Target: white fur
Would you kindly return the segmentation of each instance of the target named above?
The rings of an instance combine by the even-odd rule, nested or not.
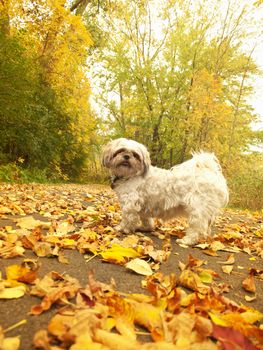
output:
[[[228,191],[226,181],[222,173],[220,165],[214,154],[202,152],[193,154],[193,158],[168,170],[151,166],[149,154],[145,147],[135,141],[122,138],[110,142],[105,148],[103,154],[103,163],[115,176],[114,189],[118,196],[122,210],[122,220],[117,229],[126,233],[133,232],[137,230],[148,231],[154,230],[154,218],[168,220],[180,216],[187,216],[189,225],[184,238],[176,241],[184,244],[191,245],[196,244],[201,236],[206,237],[211,233],[211,226],[220,209],[228,203]]]

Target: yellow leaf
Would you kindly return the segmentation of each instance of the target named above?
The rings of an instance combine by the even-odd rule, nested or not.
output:
[[[113,206],[109,206],[108,209],[109,211],[114,212],[116,211],[115,207]]]
[[[163,327],[163,323],[161,315],[166,306],[167,305],[162,305],[158,307],[147,303],[141,303],[131,300],[126,300],[133,306],[134,310],[134,316],[135,324],[138,324],[144,327],[150,331],[152,336],[155,341],[159,341],[163,340],[164,332]]]
[[[11,288],[6,288],[0,291],[0,299],[16,299],[21,297],[24,296],[24,295],[26,291],[26,287],[23,285],[19,285],[19,286]]]
[[[132,270],[139,274],[147,276],[152,275],[153,272],[149,264],[145,261],[141,259],[137,258],[134,259],[130,261],[125,265],[127,268]]]
[[[255,323],[255,322],[259,321],[263,318],[263,314],[257,310],[253,309],[249,309],[249,310],[242,313],[240,313],[240,316],[247,322],[251,324]]]
[[[200,273],[199,272],[199,276],[200,278],[203,283],[208,283],[208,284],[213,282],[213,275],[212,277],[211,273],[208,272],[204,270]]]
[[[105,349],[124,350],[133,350],[139,348],[139,344],[134,340],[133,342],[131,339],[121,335],[112,333],[109,332],[101,329],[97,329],[95,332],[95,339],[100,343],[104,344],[105,346],[106,347],[100,349],[104,350]]]
[[[62,239],[61,242],[63,245],[64,246],[74,246],[78,243],[73,239],[65,238],[66,239]]]
[[[209,311],[209,315],[213,323],[217,325],[223,326],[227,327],[225,326],[228,326],[227,322],[223,320],[223,319],[216,315],[210,312]]]
[[[32,216],[21,217],[23,218],[14,219],[14,221],[18,224],[16,225],[24,229],[34,229],[39,226],[49,226],[52,224],[50,223],[49,223],[34,219]]]
[[[44,256],[52,255],[52,247],[50,243],[46,242],[37,242],[34,246],[33,250],[38,257],[46,257]]]
[[[4,338],[2,343],[0,344],[1,346],[1,350],[18,350],[20,346],[20,337],[18,336],[16,337],[12,337]]]
[[[30,269],[27,268],[19,265],[13,264],[15,265],[11,265],[7,267],[6,268],[6,275],[8,280],[17,280],[22,276],[30,272]]]
[[[81,335],[77,337],[75,344],[73,344],[70,348],[70,350],[81,350],[85,349],[94,350],[108,350],[109,348],[99,343],[95,342],[93,342],[88,334],[81,334]]]
[[[245,295],[245,299],[248,303],[249,302],[256,300],[256,295],[252,296]]]
[[[231,273],[233,269],[233,265],[223,265],[225,266],[221,266],[223,272],[227,274],[231,274]]]
[[[112,247],[102,252],[100,252],[100,254],[104,260],[111,261],[117,263],[124,263],[126,262],[128,258],[135,258],[140,256],[140,255],[135,249],[131,248],[126,248],[116,244],[113,244]]]
[[[225,247],[225,245],[219,241],[213,241],[210,247],[211,247],[212,251],[214,251],[223,250]]]

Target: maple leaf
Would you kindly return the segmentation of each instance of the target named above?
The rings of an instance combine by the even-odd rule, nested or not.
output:
[[[37,276],[38,265],[33,265],[33,269],[32,269],[24,265],[11,265],[7,267],[6,268],[6,274],[7,280],[17,280],[15,281],[31,284],[36,280]]]
[[[132,305],[134,312],[134,322],[139,325],[142,326],[150,331],[152,338],[156,341],[160,341],[164,339],[164,333],[162,319],[162,312],[166,305],[157,306],[142,302],[140,303],[131,299],[126,300]]]
[[[145,281],[144,286],[148,291],[158,299],[168,296],[175,288],[176,286],[176,278],[175,274],[165,275],[159,272],[158,272],[150,276],[148,276]]]
[[[218,325],[213,324],[213,337],[219,340],[220,342],[223,346],[225,350],[237,350],[241,349],[252,350],[259,350],[259,348],[252,344],[247,337],[246,337],[241,333],[239,331],[229,327],[225,327]]]
[[[179,277],[179,284],[183,286],[192,290],[197,291],[201,293],[207,293],[209,288],[205,285],[202,283],[201,279],[198,275],[198,274],[188,269],[182,271]]]
[[[63,276],[54,272],[52,272],[47,275],[41,280],[31,289],[30,294],[38,296],[43,297],[41,304],[32,306],[31,310],[31,314],[38,315],[47,310],[55,303],[60,302],[58,303],[63,303],[63,300],[67,301],[69,299],[73,298],[77,293],[80,288],[79,282],[77,280],[66,275]]]

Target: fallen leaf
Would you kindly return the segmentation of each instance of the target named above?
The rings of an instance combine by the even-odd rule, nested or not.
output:
[[[15,223],[16,221],[16,225],[23,229],[27,229],[30,230],[34,229],[39,226],[43,226],[48,227],[51,225],[50,223],[34,219],[34,217],[32,216],[27,216],[25,217],[14,219]]]
[[[135,258],[140,256],[140,255],[135,249],[131,248],[126,248],[116,244],[113,244],[112,247],[104,251],[100,252],[100,254],[104,260],[114,262],[120,264],[126,263],[125,262],[130,258]]]
[[[223,261],[218,261],[219,264],[224,264],[229,265],[234,264],[235,260],[235,258],[234,254],[230,254],[227,259],[226,261],[222,262]]]
[[[0,344],[0,349],[3,350],[18,350],[20,347],[20,337],[18,336],[14,337],[8,337],[3,339]]]
[[[202,282],[198,274],[188,269],[186,269],[182,271],[179,277],[179,284],[183,286],[192,290],[197,291],[201,293],[206,293],[208,289],[208,287],[202,283]]]
[[[0,299],[16,299],[24,296],[26,292],[26,287],[23,285],[19,285],[19,286],[8,288],[6,288],[0,291]]]
[[[245,299],[248,303],[249,302],[256,300],[256,295],[252,296],[245,295]]]
[[[223,272],[230,275],[233,269],[233,265],[223,265],[225,266],[221,266]]]
[[[51,244],[46,242],[38,242],[34,245],[33,250],[38,257],[42,257],[51,256],[53,255],[53,248]]]
[[[246,280],[243,280],[242,285],[242,286],[246,291],[253,292],[255,293],[256,289],[255,285],[254,276],[253,274],[249,274],[249,276],[244,279]]]
[[[230,327],[225,327],[218,325],[214,324],[213,329],[213,336],[214,338],[219,340],[222,345],[223,345],[225,350],[243,349],[250,350],[260,350],[250,342],[248,338],[238,331]]]
[[[210,246],[211,250],[215,252],[221,250],[223,250],[225,247],[225,245],[219,241],[213,241]]]
[[[213,277],[210,273],[205,271],[204,269],[200,274],[199,272],[199,276],[202,282],[205,283],[209,284],[213,282]]]
[[[147,276],[154,274],[150,266],[146,261],[139,258],[136,258],[132,260],[125,264],[126,268],[130,269],[134,271],[139,274]]]
[[[7,267],[6,268],[6,272],[7,280],[15,280],[24,283],[32,284],[36,279],[37,277],[37,268],[34,269],[34,270],[24,266],[18,265],[11,265]]]
[[[218,256],[218,254],[216,253],[217,252],[209,249],[205,249],[204,248],[203,253],[210,256]]]

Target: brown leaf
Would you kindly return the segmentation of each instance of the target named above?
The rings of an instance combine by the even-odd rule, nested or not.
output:
[[[207,255],[212,256],[218,256],[218,254],[216,253],[217,252],[209,249],[204,249],[202,252]]]
[[[223,262],[219,261],[217,262],[220,264],[224,264],[229,265],[234,264],[235,260],[235,258],[234,254],[230,254],[227,259],[227,260]]]
[[[35,334],[33,340],[33,345],[37,348],[39,348],[45,350],[52,350],[51,346],[49,342],[49,338],[48,333],[46,330],[38,330]]]
[[[42,257],[51,256],[53,255],[53,249],[51,244],[46,242],[37,242],[34,246],[33,250],[38,257]]]
[[[254,275],[253,274],[249,274],[249,276],[244,279],[246,280],[243,280],[242,285],[242,286],[246,291],[253,292],[255,293],[256,289],[254,278]]]
[[[208,290],[210,288],[203,284],[198,274],[188,269],[181,271],[181,273],[179,279],[179,284],[183,286],[192,290],[197,291],[201,293],[206,293]]]

